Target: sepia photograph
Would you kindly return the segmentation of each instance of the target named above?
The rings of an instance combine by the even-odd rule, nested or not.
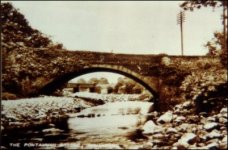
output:
[[[226,150],[228,141],[227,136],[228,97],[227,78],[227,0],[209,0],[157,1],[16,1],[2,0],[1,6],[1,116],[0,149],[124,149],[168,149],[191,149]]]

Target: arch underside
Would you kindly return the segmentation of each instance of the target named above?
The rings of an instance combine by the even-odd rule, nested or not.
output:
[[[156,92],[146,83],[137,77],[131,74],[130,73],[115,69],[111,68],[99,67],[87,67],[89,68],[85,68],[79,71],[71,72],[72,73],[67,73],[64,75],[56,79],[55,79],[40,90],[39,94],[49,95],[53,93],[56,89],[60,89],[59,88],[70,80],[79,76],[81,76],[89,73],[100,72],[108,72],[120,74],[125,76],[135,81],[140,84],[144,87],[153,95],[153,99],[157,99],[158,96]]]

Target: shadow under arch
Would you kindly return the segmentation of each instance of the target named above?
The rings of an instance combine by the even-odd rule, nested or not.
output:
[[[52,94],[55,90],[59,88],[70,80],[79,76],[81,76],[89,73],[102,72],[107,72],[120,74],[125,76],[131,79],[140,84],[148,90],[153,96],[151,100],[150,101],[154,103],[155,107],[155,108],[159,108],[155,106],[158,104],[158,94],[146,83],[137,77],[131,74],[117,69],[101,67],[87,67],[89,68],[81,69],[83,70],[67,73],[64,75],[55,79],[46,85],[40,90],[38,94],[43,95],[48,95]]]

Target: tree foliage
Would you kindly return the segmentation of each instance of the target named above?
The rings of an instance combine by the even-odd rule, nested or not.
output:
[[[99,82],[100,81],[96,78],[94,77],[90,79],[89,79],[88,83],[91,84],[98,84]]]
[[[82,84],[86,84],[87,83],[85,79],[83,78],[79,78],[77,81],[77,83]]]
[[[108,80],[106,78],[102,77],[101,79],[100,77],[99,84],[109,84]]]
[[[222,32],[217,32],[219,31],[214,32],[214,37],[204,45],[207,47],[209,51],[207,55],[213,56],[217,55],[221,56],[221,61],[226,67],[227,63],[227,29],[226,31],[227,27],[227,0],[197,0],[191,1],[193,0],[188,0],[184,2],[179,6],[185,10],[189,10],[192,11],[195,9],[199,9],[202,7],[212,7],[213,9],[219,7],[223,7],[223,11],[224,11],[221,18],[222,18],[223,30]]]
[[[224,38],[224,34],[220,32],[216,31],[215,33],[214,31],[214,37],[209,41],[205,44],[205,47],[207,47],[209,51],[207,55],[212,56],[217,56],[222,55],[222,52],[226,52],[221,50],[225,49]]]
[[[109,83],[108,79],[107,79],[103,77],[99,78],[99,79],[95,77],[93,77],[89,79],[88,83],[91,84],[109,84]]]
[[[45,48],[49,47],[53,48],[57,48],[61,49],[62,48],[62,44],[54,44],[50,38],[42,33],[36,29],[33,29],[29,24],[24,15],[19,12],[19,10],[14,8],[12,4],[7,2],[8,3],[1,3],[1,22],[2,28],[1,35],[2,45],[3,47],[6,52],[19,47],[24,47],[41,48]]]
[[[213,8],[220,7],[224,6],[222,7],[227,7],[227,1],[225,0],[188,0],[184,2],[179,6],[182,7],[184,10],[188,10],[192,11],[197,8],[198,9],[200,9],[202,7],[211,7]]]
[[[141,85],[134,81],[130,79],[125,77],[126,78],[121,78],[121,76],[118,80],[117,84],[115,85],[114,92],[117,93],[124,94],[122,93],[127,94],[139,94],[143,92],[144,91],[144,87],[141,86]]]

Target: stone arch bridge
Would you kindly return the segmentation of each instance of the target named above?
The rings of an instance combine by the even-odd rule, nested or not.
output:
[[[179,88],[186,76],[190,74],[192,70],[202,69],[206,67],[206,64],[200,66],[198,62],[207,62],[209,59],[217,61],[217,58],[190,56],[186,57],[161,55],[140,55],[126,54],[104,53],[84,51],[71,51],[59,50],[37,49],[31,49],[29,50],[24,50],[21,55],[25,56],[28,51],[32,54],[30,62],[22,62],[18,65],[23,65],[24,69],[24,76],[20,83],[27,83],[25,84],[21,84],[21,92],[24,96],[46,94],[50,94],[55,90],[71,79],[84,74],[94,72],[105,71],[117,73],[124,75],[138,82],[151,92],[154,96],[154,100],[159,107],[167,108],[170,103],[169,101],[174,101],[173,98],[179,96]]]

